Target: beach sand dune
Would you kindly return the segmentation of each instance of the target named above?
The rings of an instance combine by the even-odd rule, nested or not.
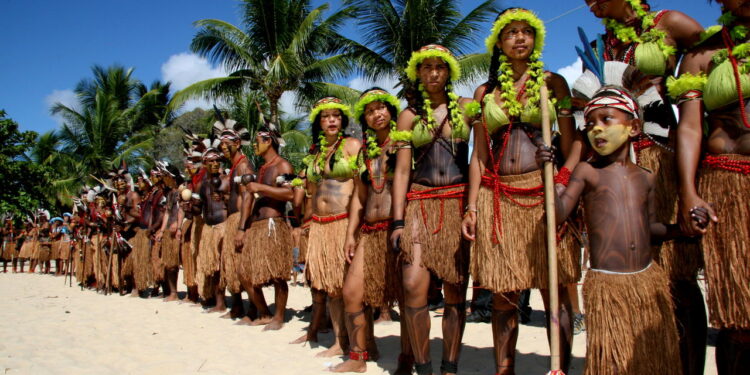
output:
[[[46,275],[14,274],[8,273],[0,275],[0,370],[6,374],[322,374],[329,366],[341,363],[341,358],[321,359],[314,356],[333,342],[332,333],[320,334],[321,345],[290,345],[289,342],[300,336],[307,325],[308,315],[300,312],[310,303],[309,290],[298,286],[291,286],[287,316],[290,320],[281,331],[262,332],[262,327],[236,326],[232,320],[218,318],[219,314],[204,313],[200,307],[186,303],[165,303],[159,298],[145,299],[114,295],[107,296],[77,287],[63,286],[63,278]],[[549,352],[543,321],[542,303],[537,292],[532,292],[533,315],[531,325],[521,325],[517,348],[517,374],[546,374]],[[471,323],[466,326],[460,368],[460,374],[494,374],[490,324]],[[367,374],[388,374],[394,371],[399,350],[399,326],[397,322],[377,324],[374,328],[382,358],[376,363],[369,362]],[[431,348],[435,371],[439,368],[441,348],[439,315],[432,313]],[[575,336],[573,365],[569,374],[582,374],[585,354],[585,334]],[[709,347],[706,374],[715,374],[713,347]],[[267,300],[273,302],[273,288],[264,288]]]

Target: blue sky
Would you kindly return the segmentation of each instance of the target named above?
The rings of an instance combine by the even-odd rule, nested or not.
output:
[[[0,0],[0,12],[3,16],[3,31],[0,35],[1,54],[0,63],[0,108],[20,124],[22,130],[47,131],[58,127],[60,122],[48,113],[53,102],[73,103],[75,99],[71,91],[81,79],[90,77],[90,68],[96,64],[106,66],[117,64],[134,68],[134,76],[149,85],[154,80],[173,81],[173,87],[179,89],[198,80],[224,75],[223,70],[190,53],[189,44],[196,30],[191,23],[202,18],[217,18],[239,25],[239,2],[235,0],[132,0],[128,1],[96,0],[23,0]],[[544,59],[548,70],[572,73],[578,71],[574,46],[580,44],[575,27],[582,26],[590,37],[604,28],[590,13],[581,0],[513,0],[499,2],[504,6],[522,6],[534,10],[545,22],[572,10],[569,14],[548,23]],[[718,5],[702,0],[650,0],[653,9],[675,9],[683,11],[705,26],[714,24],[719,15]],[[352,76],[348,84],[361,89],[372,84]],[[491,25],[488,24],[477,40],[476,50],[480,51]],[[480,1],[458,1],[465,13]],[[357,35],[356,24],[344,27],[344,33],[352,37]],[[329,1],[332,10],[340,7],[340,1]],[[291,98],[286,98],[287,109],[291,109]],[[313,0],[315,6],[327,1]]]

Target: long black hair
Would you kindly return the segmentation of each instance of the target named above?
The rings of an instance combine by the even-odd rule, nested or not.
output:
[[[488,78],[485,84],[486,88],[485,93],[490,93],[497,87],[498,83],[498,74],[500,66],[500,57],[503,51],[495,45],[492,48],[492,52],[489,70]],[[528,11],[528,9],[520,7],[509,7],[504,9],[500,12],[496,18],[496,22],[502,15],[511,10],[523,10]],[[498,33],[501,34],[503,30],[499,30]],[[500,39],[500,35],[498,35],[498,40]],[[535,39],[536,37],[536,29],[535,31]]]

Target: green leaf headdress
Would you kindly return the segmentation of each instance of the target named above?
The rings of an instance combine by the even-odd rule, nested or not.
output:
[[[420,48],[418,51],[412,53],[405,70],[407,76],[412,82],[416,81],[418,77],[417,70],[418,65],[426,59],[438,57],[447,63],[450,69],[450,80],[455,82],[461,77],[461,70],[460,65],[449,49],[443,46],[435,44],[430,44]]]
[[[535,41],[534,52],[540,56],[544,47],[546,31],[543,21],[537,17],[535,13],[529,10],[518,8],[513,8],[507,10],[499,16],[493,25],[490,36],[485,41],[488,53],[492,54],[494,48],[497,43],[500,34],[507,25],[514,21],[523,21],[528,23],[535,31]]]
[[[392,105],[396,109],[396,113],[400,111],[400,103],[398,99],[394,96],[383,90],[379,89],[372,89],[362,94],[358,101],[355,105],[354,110],[354,118],[359,120],[364,113],[365,107],[369,104],[373,102],[378,101]]]
[[[344,104],[342,100],[338,98],[334,97],[325,97],[325,98],[318,100],[314,105],[309,116],[309,120],[311,123],[314,122],[318,114],[324,110],[329,109],[340,109],[345,117],[350,117],[351,115],[350,108]]]

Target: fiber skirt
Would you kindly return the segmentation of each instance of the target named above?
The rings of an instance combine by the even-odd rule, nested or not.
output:
[[[546,217],[543,203],[531,207],[523,207],[519,204],[529,206],[541,201],[544,197],[532,196],[512,196],[513,201],[503,193],[499,193],[500,205],[500,218],[495,217],[493,210],[493,192],[489,187],[481,186],[478,197],[477,205],[480,209],[477,216],[476,241],[471,258],[471,275],[483,287],[497,293],[523,290],[531,288],[544,289],[549,288],[546,236]],[[571,233],[565,233],[557,244],[558,262],[558,281],[561,285],[576,282],[580,279],[580,245]],[[540,185],[542,180],[541,171],[534,171],[525,174],[504,176],[500,177],[502,183],[518,188],[532,188]]]
[[[167,269],[174,269],[179,267],[180,257],[180,246],[181,240],[175,237],[175,233],[168,231],[162,236],[161,243],[161,261],[163,266]]]
[[[60,253],[59,255],[61,260],[68,260],[70,257],[71,246],[71,242],[69,241],[62,241],[60,247]]]
[[[256,286],[265,285],[274,280],[289,280],[290,272],[293,264],[291,234],[290,228],[282,218],[268,218],[253,222],[245,235],[245,239],[240,258],[240,269],[243,282]]]
[[[669,288],[669,280],[658,264],[652,263],[650,267],[637,273],[621,274],[612,274],[591,270],[587,273],[583,288],[583,297],[586,311],[587,349],[585,375],[662,374],[682,374],[677,331]]]
[[[133,248],[127,259],[132,262],[132,272],[135,283],[135,288],[139,291],[143,291],[152,285],[152,278],[153,270],[151,266],[151,243],[149,237],[149,231],[145,229],[136,228],[134,237],[129,241]]]
[[[398,254],[393,251],[390,239],[391,232],[389,228],[390,220],[373,224],[364,224],[360,232],[360,246],[365,251],[364,272],[364,290],[363,303],[375,307],[387,306],[401,297],[402,272]]]
[[[200,245],[196,262],[197,271],[196,274],[196,282],[198,286],[200,296],[205,299],[214,296],[217,285],[214,285],[213,276],[220,271],[221,260],[220,255],[220,251],[223,245],[225,222],[213,226],[207,224],[203,225],[200,231]]]
[[[468,279],[469,253],[469,243],[462,238],[461,228],[463,208],[463,199],[438,197],[433,198],[413,200],[409,201],[405,213],[405,225],[400,244],[404,261],[410,265],[414,260],[414,244],[420,244],[421,265],[433,272],[438,277],[446,282],[454,284],[464,282]],[[437,190],[436,194],[447,195],[452,194],[463,195],[464,186],[452,188]],[[410,195],[434,188],[417,184],[412,184]]]
[[[193,251],[193,244],[192,240],[193,228],[193,220],[184,220],[181,226],[182,236],[181,240],[182,242],[180,249],[180,260],[183,270],[183,282],[188,287],[193,287],[197,285],[195,280],[196,276],[196,257],[197,253]]]
[[[45,262],[50,260],[52,245],[45,244],[41,244],[36,248],[38,249],[37,253],[36,258],[39,262]]]
[[[50,259],[60,259],[60,247],[62,243],[62,241],[61,240],[57,240],[52,242],[51,250]]]
[[[2,259],[5,260],[11,260],[18,257],[18,253],[16,250],[16,243],[14,242],[6,242],[3,249],[2,254]]]
[[[348,222],[348,218],[325,223],[316,221],[311,222],[307,249],[306,266],[306,272],[312,288],[324,291],[333,295],[340,295],[343,287],[346,269],[346,260],[344,252],[344,247]]]
[[[235,212],[229,216],[225,222],[225,231],[221,254],[221,286],[226,287],[230,293],[241,293],[241,288],[239,273],[239,266],[241,250],[235,247],[235,237],[237,233],[241,216],[240,212]]]
[[[715,328],[750,329],[750,246],[748,242],[750,238],[750,176],[726,170],[702,168],[699,173],[699,192],[704,201],[711,203],[720,219],[718,223],[711,223],[706,234],[703,236],[702,243],[705,259],[705,272],[708,289],[707,301],[710,321]],[[750,162],[750,156],[734,155],[722,155],[734,160]]]
[[[19,252],[19,253],[18,257],[21,258],[25,259],[29,259],[32,257],[34,250],[35,245],[36,247],[36,241],[27,239],[23,243]]]
[[[676,223],[678,213],[678,198],[677,175],[675,161],[675,155],[657,146],[653,146],[641,150],[639,154],[639,165],[652,171],[655,176],[655,196],[659,198],[654,202],[657,221],[665,223]],[[696,280],[697,273],[703,266],[703,256],[701,252],[699,239],[679,239],[666,242],[659,246],[653,246],[652,250],[655,261],[662,266],[670,280],[692,281]]]

